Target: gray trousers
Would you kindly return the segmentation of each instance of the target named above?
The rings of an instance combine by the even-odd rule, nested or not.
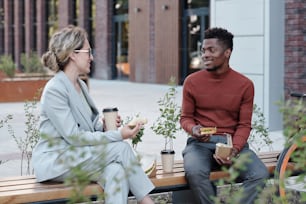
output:
[[[211,197],[216,195],[216,186],[211,182],[209,178],[211,170],[220,168],[220,167],[213,157],[215,150],[217,141],[218,142],[226,143],[226,137],[222,136],[212,136],[209,142],[204,143],[190,137],[187,141],[187,144],[183,152],[184,164],[185,171],[187,180],[194,195],[198,203],[205,204],[213,204]],[[255,200],[260,191],[265,185],[265,181],[269,176],[268,170],[262,162],[253,151],[249,149],[247,144],[240,153],[240,155],[247,153],[249,162],[245,163],[244,170],[239,171],[239,179],[242,183],[243,191],[243,196],[239,203],[244,204],[252,204]]]
[[[92,146],[92,151],[90,152],[92,155],[91,159],[84,162],[81,166],[82,170],[88,172],[91,176],[90,180],[95,181],[104,189],[105,197],[105,204],[126,204],[128,199],[128,194],[130,190],[137,200],[140,200],[154,189],[154,186],[148,177],[144,172],[137,159],[130,145],[122,140],[118,142],[114,142],[99,146]],[[53,180],[62,181],[72,173],[68,172],[63,175]]]

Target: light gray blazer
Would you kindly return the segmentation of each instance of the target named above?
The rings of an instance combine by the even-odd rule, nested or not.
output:
[[[36,177],[39,182],[49,180],[57,177],[69,171],[69,166],[75,166],[90,158],[91,154],[90,147],[97,144],[97,141],[104,137],[109,142],[123,140],[119,131],[112,131],[102,132],[103,126],[99,116],[99,113],[90,96],[86,85],[83,81],[79,79],[79,82],[83,93],[92,111],[92,115],[88,114],[88,109],[84,108],[84,104],[81,99],[80,95],[76,90],[73,85],[64,72],[60,71],[46,84],[40,102],[41,103],[40,124],[39,129],[40,133],[52,139],[53,145],[50,146],[50,142],[44,137],[41,138],[33,150],[32,161]],[[77,141],[72,138],[75,136],[86,139],[86,143]],[[72,154],[77,159],[73,161],[69,158]],[[75,147],[76,151],[68,151],[70,147]]]

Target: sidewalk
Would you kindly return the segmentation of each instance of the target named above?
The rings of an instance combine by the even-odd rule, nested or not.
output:
[[[165,94],[169,87],[170,86],[164,85],[135,83],[124,81],[102,80],[90,79],[89,81],[90,93],[100,111],[105,107],[115,106],[119,109],[119,113],[124,120],[127,116],[133,116],[138,113],[142,116],[148,118],[148,123],[145,127],[145,132],[142,143],[138,144],[137,151],[144,152],[156,155],[157,160],[160,161],[160,152],[163,147],[164,142],[163,137],[155,135],[150,128],[150,127],[158,115],[158,108],[157,101]],[[0,165],[0,177],[12,176],[16,176],[20,175],[20,154],[16,143],[9,135],[6,127],[4,128],[0,128],[1,141],[0,146],[0,160],[5,161],[5,163]],[[8,124],[11,124],[15,132],[15,136],[25,135],[24,130],[25,130],[24,103],[0,103],[0,107],[1,111],[0,115],[0,119],[3,119],[6,115],[11,114],[13,115],[13,120]],[[177,135],[177,138],[174,142],[174,148],[176,152],[176,159],[182,159],[181,153],[185,146],[187,135],[183,132]],[[271,132],[271,137],[274,142],[273,146],[273,150],[281,150],[283,146],[283,139],[280,132]],[[178,104],[181,104],[182,94],[181,96],[182,88],[183,87],[179,86],[177,100]]]

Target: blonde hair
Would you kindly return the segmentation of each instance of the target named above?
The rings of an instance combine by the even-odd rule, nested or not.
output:
[[[47,52],[43,54],[41,60],[44,66],[49,68],[51,70],[57,72],[60,70],[63,70],[68,63],[70,59],[69,54],[75,50],[80,49],[82,48],[87,38],[87,34],[85,30],[82,28],[76,26],[70,25],[53,34],[49,42],[49,48]]]

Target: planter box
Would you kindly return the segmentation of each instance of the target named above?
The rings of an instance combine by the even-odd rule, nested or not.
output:
[[[39,94],[39,90],[43,88],[47,82],[52,76],[53,75],[30,74],[32,75],[24,74],[16,74],[14,78],[6,78],[1,80],[0,83],[0,88],[1,92],[0,97],[0,102],[23,102],[27,100],[31,100],[36,96],[40,99],[41,93],[41,91]]]
[[[12,78],[0,78],[0,92],[1,90],[0,98],[0,102],[24,102],[28,100],[32,100],[34,97],[38,97],[39,100],[42,93],[40,90],[41,88],[41,91],[49,79],[53,78],[53,74],[38,74],[40,73],[34,74],[30,74],[18,73]],[[89,86],[89,79],[87,75],[83,75],[79,77],[87,84],[88,88]]]

